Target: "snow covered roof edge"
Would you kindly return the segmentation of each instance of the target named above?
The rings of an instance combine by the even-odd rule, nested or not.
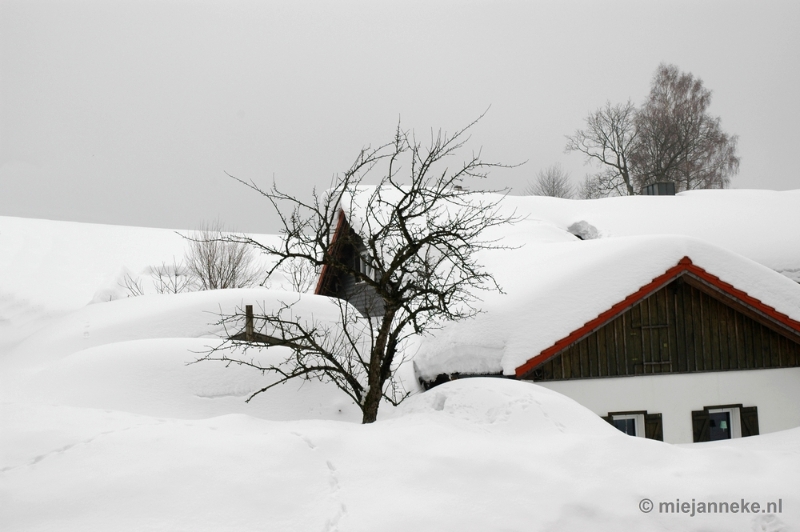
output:
[[[682,275],[691,274],[714,286],[733,299],[745,305],[774,320],[800,335],[800,321],[795,320],[771,306],[728,283],[724,281],[717,276],[694,264],[688,256],[684,256],[677,264],[655,279],[585,324],[515,369],[516,377],[521,378],[536,367],[557,355],[565,348],[595,331],[609,322],[643,299],[659,290]]]

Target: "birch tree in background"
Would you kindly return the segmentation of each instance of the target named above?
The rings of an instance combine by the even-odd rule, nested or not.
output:
[[[579,191],[579,196],[587,199],[619,195],[634,195],[647,185],[658,182],[674,182],[676,191],[729,187],[731,177],[738,172],[740,160],[737,154],[738,137],[721,130],[721,119],[708,113],[712,92],[703,85],[703,81],[689,73],[683,73],[674,65],[660,64],[654,75],[649,96],[639,110],[630,102],[613,105],[609,103],[586,117],[586,127],[567,137],[566,152],[578,152],[584,155],[586,164],[599,165],[599,171],[587,176]]]
[[[703,86],[703,81],[689,73],[680,72],[676,66],[661,64],[654,76],[649,97],[636,115],[635,122],[637,138],[631,157],[635,172],[636,184],[641,188],[654,182],[674,182],[678,191],[697,189],[728,188],[730,177],[738,172],[740,160],[736,153],[738,139],[737,135],[729,135],[721,130],[721,119],[708,113],[712,92]]]

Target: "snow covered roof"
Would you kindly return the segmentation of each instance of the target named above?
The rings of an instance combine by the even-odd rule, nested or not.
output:
[[[509,196],[503,202],[508,208],[565,229],[578,222],[584,221],[596,229],[599,238],[671,234],[695,237],[749,258],[800,282],[800,189],[789,191],[747,190],[698,190],[679,193],[675,196],[645,196],[619,197],[594,200],[572,200],[535,196]]]
[[[680,235],[698,238],[749,258],[800,282],[800,189],[788,191],[753,190],[697,190],[680,193],[674,196],[633,196],[588,200],[573,200],[540,196],[503,196],[496,194],[471,194],[471,201],[500,201],[501,214],[526,217],[528,223],[518,224],[525,230],[540,223],[550,224],[555,231],[569,233],[569,228],[577,224],[583,228],[594,238],[655,235]],[[355,195],[343,197],[342,205],[349,224],[357,233],[366,233],[364,209],[376,187],[362,186]],[[398,198],[400,191],[386,190],[381,194],[388,203]],[[542,241],[538,237],[528,234],[524,241]],[[562,234],[563,240],[574,240],[572,234]]]
[[[586,200],[572,200],[535,196],[471,195],[472,201],[499,201],[501,213],[525,218],[512,226],[489,229],[486,238],[503,237],[503,243],[517,248],[510,251],[497,250],[482,252],[479,259],[494,276],[507,294],[484,294],[481,307],[484,312],[473,320],[451,324],[420,341],[414,361],[419,375],[430,380],[440,373],[513,374],[527,362],[680,264],[685,257],[697,268],[795,322],[800,322],[800,286],[792,280],[800,281],[800,190],[786,191],[744,190],[704,190],[681,193],[675,196],[641,196]],[[368,219],[362,209],[375,187],[362,187],[345,209],[347,220],[356,232],[363,232]]]
[[[422,378],[431,379],[442,373],[504,374],[511,375],[524,373],[530,360],[554,346],[640,290],[679,265],[685,257],[684,268],[690,264],[736,289],[796,323],[800,329],[800,285],[766,267],[739,255],[694,238],[671,235],[613,238],[583,241],[545,243],[528,241],[527,245],[509,252],[493,251],[482,256],[487,268],[494,273],[507,294],[487,294],[482,307],[485,312],[473,320],[453,323],[421,341],[415,359],[417,370]]]

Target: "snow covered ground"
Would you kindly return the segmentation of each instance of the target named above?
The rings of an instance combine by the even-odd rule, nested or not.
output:
[[[795,530],[800,528],[800,429],[731,441],[677,446],[625,436],[574,401],[537,385],[497,379],[463,379],[414,396],[397,409],[385,407],[377,424],[359,426],[359,411],[338,392],[317,382],[284,385],[245,404],[245,397],[270,380],[254,371],[210,363],[185,365],[218,340],[217,313],[252,302],[269,304],[297,296],[285,292],[255,289],[125,298],[119,284],[122,271],[136,272],[183,255],[184,242],[172,231],[0,217],[0,531],[60,530],[277,530],[327,531],[554,530]],[[553,216],[525,225],[541,240],[564,241],[566,227],[583,218],[603,232],[618,231],[588,211],[567,215],[555,207]],[[683,513],[661,503],[737,502],[737,513]],[[764,239],[778,240],[777,230],[749,240],[751,260],[772,260],[760,251]],[[780,503],[780,513],[753,512],[754,504]],[[796,241],[800,228],[781,228],[780,239]],[[570,209],[600,209],[591,202]],[[303,302],[316,309],[315,295]],[[783,257],[787,269],[799,265]],[[547,198],[529,200],[543,206]]]
[[[800,430],[720,445],[710,444],[680,447],[624,435],[567,398],[534,385],[493,379],[474,379],[450,383],[431,393],[416,396],[390,418],[369,426],[329,420],[276,422],[243,413],[213,417],[136,415],[122,410],[29,403],[3,403],[2,525],[4,530],[350,530],[354,531],[459,530],[789,530],[800,521],[796,483],[800,469],[797,452]],[[781,503],[782,513],[775,515],[746,513],[712,514],[659,513],[659,502],[687,501]],[[657,504],[654,511],[644,514],[638,506],[645,497]]]

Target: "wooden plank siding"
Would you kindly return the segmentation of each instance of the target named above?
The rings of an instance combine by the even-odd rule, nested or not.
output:
[[[534,369],[532,373],[533,381],[544,381],[670,373],[686,373],[800,366],[800,342],[789,334],[784,334],[779,326],[768,326],[754,314],[748,314],[727,304],[713,292],[678,278],[640,301],[618,316],[569,346]]]

